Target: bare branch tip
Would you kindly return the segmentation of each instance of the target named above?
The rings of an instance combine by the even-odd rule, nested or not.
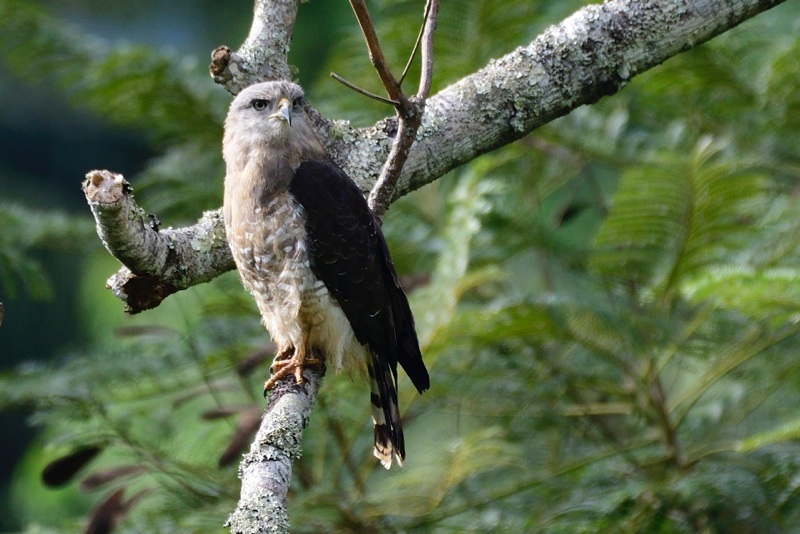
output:
[[[82,184],[82,188],[87,199],[90,202],[106,204],[110,204],[118,201],[127,193],[133,191],[130,185],[121,174],[116,173],[106,170],[92,170],[85,175],[85,179]]]
[[[433,35],[436,28],[439,9],[439,0],[428,0],[426,4],[424,20],[421,30],[421,47],[422,45],[421,58],[422,63],[419,88],[417,93],[417,97],[424,99],[428,97],[432,83],[433,69]]]
[[[431,11],[431,6],[432,0],[428,0],[426,3],[423,21],[421,25],[416,39],[410,55],[407,61],[398,83],[402,85],[415,58],[421,43],[425,34],[426,25]]]

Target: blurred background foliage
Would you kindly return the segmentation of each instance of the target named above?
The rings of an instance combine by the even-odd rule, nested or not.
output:
[[[433,386],[422,398],[401,378],[409,457],[404,469],[386,472],[371,458],[367,387],[343,375],[328,375],[304,439],[288,502],[294,532],[790,532],[800,524],[800,332],[800,214],[796,207],[800,174],[800,5],[791,1],[634,79],[622,92],[555,121],[517,142],[474,161],[392,205],[384,228],[397,265],[407,284]],[[6,410],[0,529],[68,533],[86,527],[125,532],[219,532],[238,495],[237,465],[265,404],[259,392],[271,358],[269,340],[234,272],[170,298],[159,309],[129,318],[102,285],[117,265],[101,248],[77,186],[84,171],[101,166],[127,174],[141,204],[167,225],[187,224],[221,203],[220,127],[230,97],[206,75],[206,53],[221,43],[237,47],[248,31],[251,1],[240,0],[220,10],[216,2],[40,2],[0,0],[1,93],[6,103],[0,115],[0,297],[6,310],[0,333],[0,407]],[[346,4],[316,1],[301,6],[291,60],[312,102],[327,116],[364,125],[391,112],[328,79],[331,70],[374,92],[380,88]],[[501,7],[476,0],[444,2],[436,36],[435,91],[534,37],[587,2],[510,0]],[[388,57],[400,69],[416,35],[423,2],[377,0],[370,5]]]

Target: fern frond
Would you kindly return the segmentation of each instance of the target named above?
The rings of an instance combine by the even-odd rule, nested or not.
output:
[[[664,162],[659,165],[652,164],[625,171],[609,215],[596,239],[591,265],[596,272],[614,281],[643,287],[644,294],[656,299],[673,299],[683,280],[707,266],[724,261],[744,248],[745,238],[752,233],[756,221],[765,205],[766,181],[764,177],[737,163],[721,159],[721,146],[704,137],[687,160],[677,163]]]
[[[682,286],[686,297],[695,302],[710,301],[723,308],[735,310],[760,321],[765,320],[777,326],[797,319],[800,312],[800,270],[789,268],[779,268],[760,270],[745,266],[730,265],[710,268]]]
[[[375,480],[370,489],[369,507],[363,513],[368,517],[377,512],[402,517],[423,517],[438,507],[448,494],[470,477],[476,477],[487,471],[496,472],[520,463],[520,450],[506,441],[503,430],[497,427],[480,428],[446,439],[446,427],[440,425],[437,430],[443,446],[434,454],[428,454],[426,458],[405,469],[395,477]]]

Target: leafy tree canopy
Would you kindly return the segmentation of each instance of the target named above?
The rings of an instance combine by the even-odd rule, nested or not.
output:
[[[328,376],[305,439],[288,503],[295,532],[487,532],[782,532],[800,523],[798,491],[800,345],[800,216],[795,208],[800,161],[800,94],[797,90],[800,6],[789,2],[635,79],[625,90],[541,128],[518,142],[480,158],[392,205],[384,227],[400,273],[407,277],[425,359],[432,372],[432,390],[420,398],[402,383],[409,460],[402,471],[384,473],[371,456],[365,385],[344,376]],[[17,508],[29,532],[75,528],[92,508],[122,502],[130,504],[117,532],[215,532],[235,505],[239,489],[235,466],[264,405],[259,392],[271,355],[254,307],[233,273],[172,298],[159,309],[121,324],[98,316],[108,305],[87,297],[82,314],[97,327],[92,341],[52,364],[26,365],[0,378],[0,406],[32,406],[41,436],[15,484],[19,496],[49,461],[58,480],[89,494],[39,492]],[[142,204],[169,225],[191,220],[221,201],[220,131],[228,96],[172,55],[145,46],[115,45],[82,35],[28,2],[0,3],[0,51],[18,76],[50,76],[82,109],[141,129],[161,145],[161,153],[132,181]],[[501,8],[476,0],[457,0],[443,5],[436,37],[436,84],[440,88],[529,39],[585,2],[512,0]],[[32,254],[47,241],[87,248],[92,228],[87,215],[38,214],[23,206],[0,204],[0,283],[3,291],[47,297],[48,277]],[[388,58],[400,64],[413,43],[420,10],[417,2],[378,1],[373,12]],[[325,115],[364,123],[391,112],[326,79],[303,80],[313,101]],[[377,86],[356,32],[337,40],[326,66],[365,87]],[[102,286],[102,269],[88,269],[85,284]],[[59,518],[41,514],[60,501]]]

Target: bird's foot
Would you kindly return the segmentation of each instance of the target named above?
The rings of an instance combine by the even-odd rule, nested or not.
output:
[[[270,378],[265,382],[264,389],[264,395],[275,387],[279,381],[287,376],[294,375],[297,384],[302,384],[304,381],[302,374],[304,369],[313,367],[320,368],[323,364],[322,360],[312,357],[306,356],[306,350],[298,350],[298,348],[289,346],[281,349],[277,354],[270,368]]]

